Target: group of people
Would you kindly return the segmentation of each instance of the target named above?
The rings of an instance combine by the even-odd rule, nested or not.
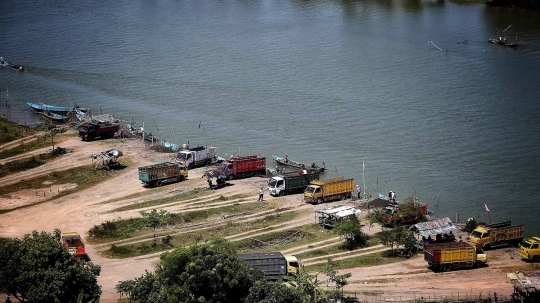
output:
[[[428,237],[422,236],[422,242],[425,247],[426,244],[443,243],[452,242],[456,242],[456,239],[452,231],[448,233],[440,234],[436,234],[435,238],[434,240],[430,234]],[[461,238],[460,236],[460,240],[461,242]]]

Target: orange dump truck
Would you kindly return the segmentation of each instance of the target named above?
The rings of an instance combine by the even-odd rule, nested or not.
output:
[[[354,179],[345,179],[342,177],[331,178],[333,179],[319,180],[315,180],[310,183],[307,187],[304,193],[304,201],[310,203],[318,204],[335,200],[343,200],[351,198],[354,187]]]
[[[85,251],[85,244],[80,235],[76,232],[67,232],[62,235],[61,239],[64,246],[69,252],[69,253],[73,255],[77,258],[81,258],[87,260],[88,260],[88,257]]]

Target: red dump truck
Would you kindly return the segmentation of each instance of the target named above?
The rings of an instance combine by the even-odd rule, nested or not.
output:
[[[266,174],[266,158],[255,155],[253,156],[235,157],[221,163],[218,167],[217,171],[224,175],[230,180],[237,178],[248,177]]]
[[[76,232],[67,232],[63,233],[61,237],[62,243],[68,252],[78,258],[89,260],[88,256],[85,251],[85,244],[80,235]]]
[[[91,141],[97,138],[112,138],[119,129],[119,124],[105,123],[85,123],[78,127],[79,133],[79,137],[81,137],[83,141]]]

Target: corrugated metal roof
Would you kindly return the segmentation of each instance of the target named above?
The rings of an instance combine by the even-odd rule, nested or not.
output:
[[[419,232],[422,236],[428,236],[438,234],[448,233],[450,231],[458,229],[447,216],[446,218],[439,219],[431,221],[414,224],[414,226]]]

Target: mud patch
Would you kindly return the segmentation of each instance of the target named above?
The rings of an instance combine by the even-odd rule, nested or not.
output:
[[[73,183],[64,184],[52,185],[48,187],[39,189],[27,189],[15,192],[0,196],[0,210],[9,210],[21,207],[30,205],[41,202],[55,196],[64,191],[70,190],[76,188],[77,184]]]

